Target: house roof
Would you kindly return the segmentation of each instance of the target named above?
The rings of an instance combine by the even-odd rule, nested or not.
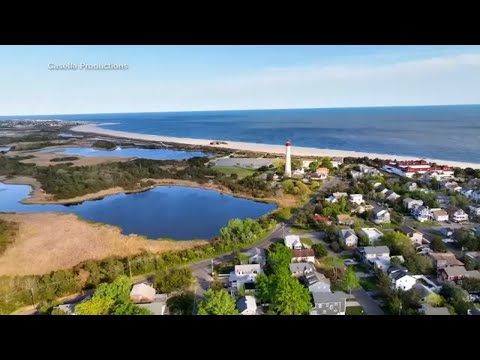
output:
[[[146,304],[138,304],[138,306],[149,310],[155,315],[164,315],[165,313],[166,307],[167,295],[165,294],[156,294],[153,302]]]
[[[366,235],[370,237],[373,236],[377,235],[378,236],[383,236],[383,233],[379,230],[376,228],[361,228],[361,231],[366,234]]]
[[[424,305],[423,306],[423,310],[425,315],[450,315],[448,308],[444,307],[433,307],[430,305],[426,304]]]
[[[422,234],[410,226],[402,225],[400,230],[402,231],[400,232],[406,235],[409,235],[418,233]]]
[[[315,304],[326,303],[333,302],[346,301],[346,300],[348,296],[345,292],[338,291],[338,292],[331,293],[325,292],[316,292],[312,293],[313,299]]]
[[[297,235],[292,234],[290,235],[285,236],[285,240],[284,241],[286,246],[290,247],[298,244],[301,245],[300,237]]]
[[[445,261],[447,266],[460,266],[464,265],[463,262],[459,261],[455,256],[453,253],[430,253],[429,256],[438,262],[439,261]]]
[[[374,214],[377,214],[383,211],[387,211],[388,213],[388,210],[384,208],[377,205],[374,205],[374,206],[373,210],[372,210]]]
[[[442,269],[447,275],[449,277],[462,276],[466,276],[468,272],[467,271],[464,266],[449,266],[451,267],[446,267]]]
[[[241,272],[249,274],[250,273],[260,273],[261,271],[261,266],[258,264],[246,264],[244,265],[236,265],[235,268],[235,272]]]
[[[306,262],[300,262],[296,263],[290,263],[289,266],[291,273],[295,273],[309,271],[315,271],[315,268],[312,263]]]
[[[316,173],[319,175],[328,175],[329,173],[329,169],[327,168],[317,168]]]
[[[330,280],[325,277],[324,275],[315,271],[314,272],[307,274],[306,274],[305,278],[308,286],[310,286],[318,282],[322,282],[327,284],[330,285]]]
[[[346,240],[347,237],[354,236],[356,239],[357,237],[353,229],[347,228],[348,229],[343,229],[339,230],[339,236]]]
[[[250,249],[244,253],[250,257],[258,255],[265,255],[265,250],[257,247]]]
[[[449,214],[445,211],[446,210],[441,209],[439,210],[432,210],[432,214],[438,216],[444,216]]]
[[[372,255],[385,254],[385,253],[389,254],[390,252],[389,248],[386,246],[368,246],[363,248],[363,252],[368,255]]]
[[[250,310],[255,311],[257,310],[256,300],[254,296],[247,295],[239,299],[237,303],[237,307],[240,312],[242,312],[246,310]]]
[[[153,300],[155,297],[156,292],[155,288],[152,287],[144,283],[140,283],[134,285],[130,293],[130,297],[142,297],[147,298]]]
[[[377,192],[380,192],[385,190],[387,188],[383,185],[381,185],[375,188],[376,193]]]
[[[353,220],[351,216],[346,214],[340,214],[338,215],[337,216],[337,220],[340,221]]]
[[[390,273],[390,278],[394,281],[396,281],[404,277],[409,276],[411,276],[406,272],[408,271],[402,270],[397,270],[395,271]]]
[[[477,270],[470,270],[468,271],[467,271],[465,276],[471,278],[480,279],[480,272]]]
[[[293,257],[297,258],[306,257],[312,257],[316,255],[312,249],[302,249],[300,250],[293,250]]]

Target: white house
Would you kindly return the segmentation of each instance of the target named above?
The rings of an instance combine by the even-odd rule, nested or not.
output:
[[[334,168],[338,168],[339,166],[343,164],[344,159],[341,157],[332,157],[330,161],[332,165]]]
[[[247,295],[239,299],[237,303],[237,308],[241,315],[255,315],[257,314],[257,310],[256,297]]]
[[[331,286],[330,279],[327,278],[322,274],[315,271],[305,275],[305,281],[310,293],[320,292],[324,292],[331,293]]]
[[[377,240],[384,235],[383,234],[383,233],[377,229],[375,228],[361,228],[361,233],[367,237],[370,245],[374,245]]]
[[[457,208],[447,208],[446,210],[449,215],[450,220],[456,222],[461,222],[470,220],[468,215],[464,210]]]
[[[378,225],[384,223],[389,223],[390,221],[390,214],[388,210],[383,208],[377,207],[376,206],[373,210],[373,222]]]
[[[286,246],[291,249],[295,249],[298,250],[303,248],[303,246],[298,235],[291,234],[286,236],[284,241]]]
[[[350,194],[349,197],[349,201],[356,204],[360,205],[364,203],[363,196],[362,194]]]
[[[469,209],[472,215],[476,216],[480,216],[480,206],[477,206],[471,205],[470,204]]]
[[[292,173],[292,177],[299,178],[303,178],[305,176],[305,172],[303,168],[299,169],[297,169]]]
[[[231,285],[232,289],[238,289],[246,283],[254,283],[255,279],[258,274],[262,273],[262,267],[258,264],[250,264],[246,265],[236,265],[234,271],[230,272],[229,281]]]
[[[291,262],[309,262],[314,263],[315,261],[315,254],[313,250],[311,249],[302,249],[300,250],[293,250],[293,256],[291,260]]]
[[[368,261],[373,260],[377,258],[390,259],[390,251],[388,247],[386,246],[368,246],[360,250],[360,252],[363,256],[366,261]]]
[[[432,219],[432,215],[429,208],[424,206],[414,206],[411,210],[412,215],[417,221],[422,222],[428,221]]]
[[[335,203],[339,201],[342,197],[347,197],[348,195],[347,193],[343,192],[338,192],[334,193],[329,197],[325,200],[331,203]]]
[[[340,242],[343,246],[348,247],[356,247],[358,244],[358,238],[355,233],[353,229],[347,228],[348,229],[343,229],[338,232],[338,235],[340,239]]]
[[[423,234],[419,232],[413,228],[408,226],[402,226],[400,232],[407,236],[408,236],[412,243],[413,244],[418,245],[422,245],[423,241]]]
[[[388,190],[385,194],[385,199],[390,201],[394,201],[401,197],[400,196],[400,195],[391,190]]]
[[[405,270],[397,270],[390,273],[389,276],[391,280],[393,289],[400,289],[404,291],[408,291],[409,290],[416,284],[417,281],[418,280],[408,274]]]
[[[140,283],[134,285],[130,293],[130,299],[135,303],[148,303],[153,302],[155,298],[156,292],[155,288],[152,287],[144,283]]]
[[[444,188],[457,192],[459,192],[463,189],[462,188],[456,181],[447,181],[442,184]]]
[[[417,187],[417,183],[413,182],[407,182],[405,185],[406,192],[407,191],[411,192],[416,190],[418,186]]]
[[[416,206],[421,206],[423,205],[423,201],[422,200],[418,200],[407,197],[403,201],[404,206],[409,210]]]
[[[448,221],[449,217],[448,213],[444,210],[442,209],[431,209],[431,213],[435,221],[443,222]]]
[[[323,180],[327,179],[329,173],[329,169],[327,168],[317,168],[317,170],[310,175],[310,178],[313,180]]]

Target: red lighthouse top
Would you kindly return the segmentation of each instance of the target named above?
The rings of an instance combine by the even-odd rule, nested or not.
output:
[[[291,146],[291,144],[290,140],[287,140],[286,145],[287,146]]]

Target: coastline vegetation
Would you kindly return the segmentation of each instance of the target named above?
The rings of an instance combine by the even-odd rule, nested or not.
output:
[[[99,149],[112,150],[116,148],[118,146],[114,143],[109,141],[103,140],[96,140],[92,145],[93,148]]]
[[[18,231],[18,225],[17,223],[0,219],[0,255],[4,253],[9,245],[13,242],[16,235]]]

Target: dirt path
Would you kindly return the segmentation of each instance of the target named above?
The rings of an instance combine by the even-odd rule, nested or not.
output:
[[[75,215],[69,214],[47,213],[33,213],[29,214],[0,214],[1,219],[18,222],[20,226],[19,231],[14,243],[10,246],[0,258],[0,275],[13,275],[44,274],[56,270],[70,268],[85,260],[106,258],[112,256],[119,256],[124,257],[146,251],[158,253],[172,250],[176,251],[207,243],[203,241],[162,241],[148,240],[136,235],[122,235],[119,228],[113,226],[98,224],[92,224],[78,219]]]

